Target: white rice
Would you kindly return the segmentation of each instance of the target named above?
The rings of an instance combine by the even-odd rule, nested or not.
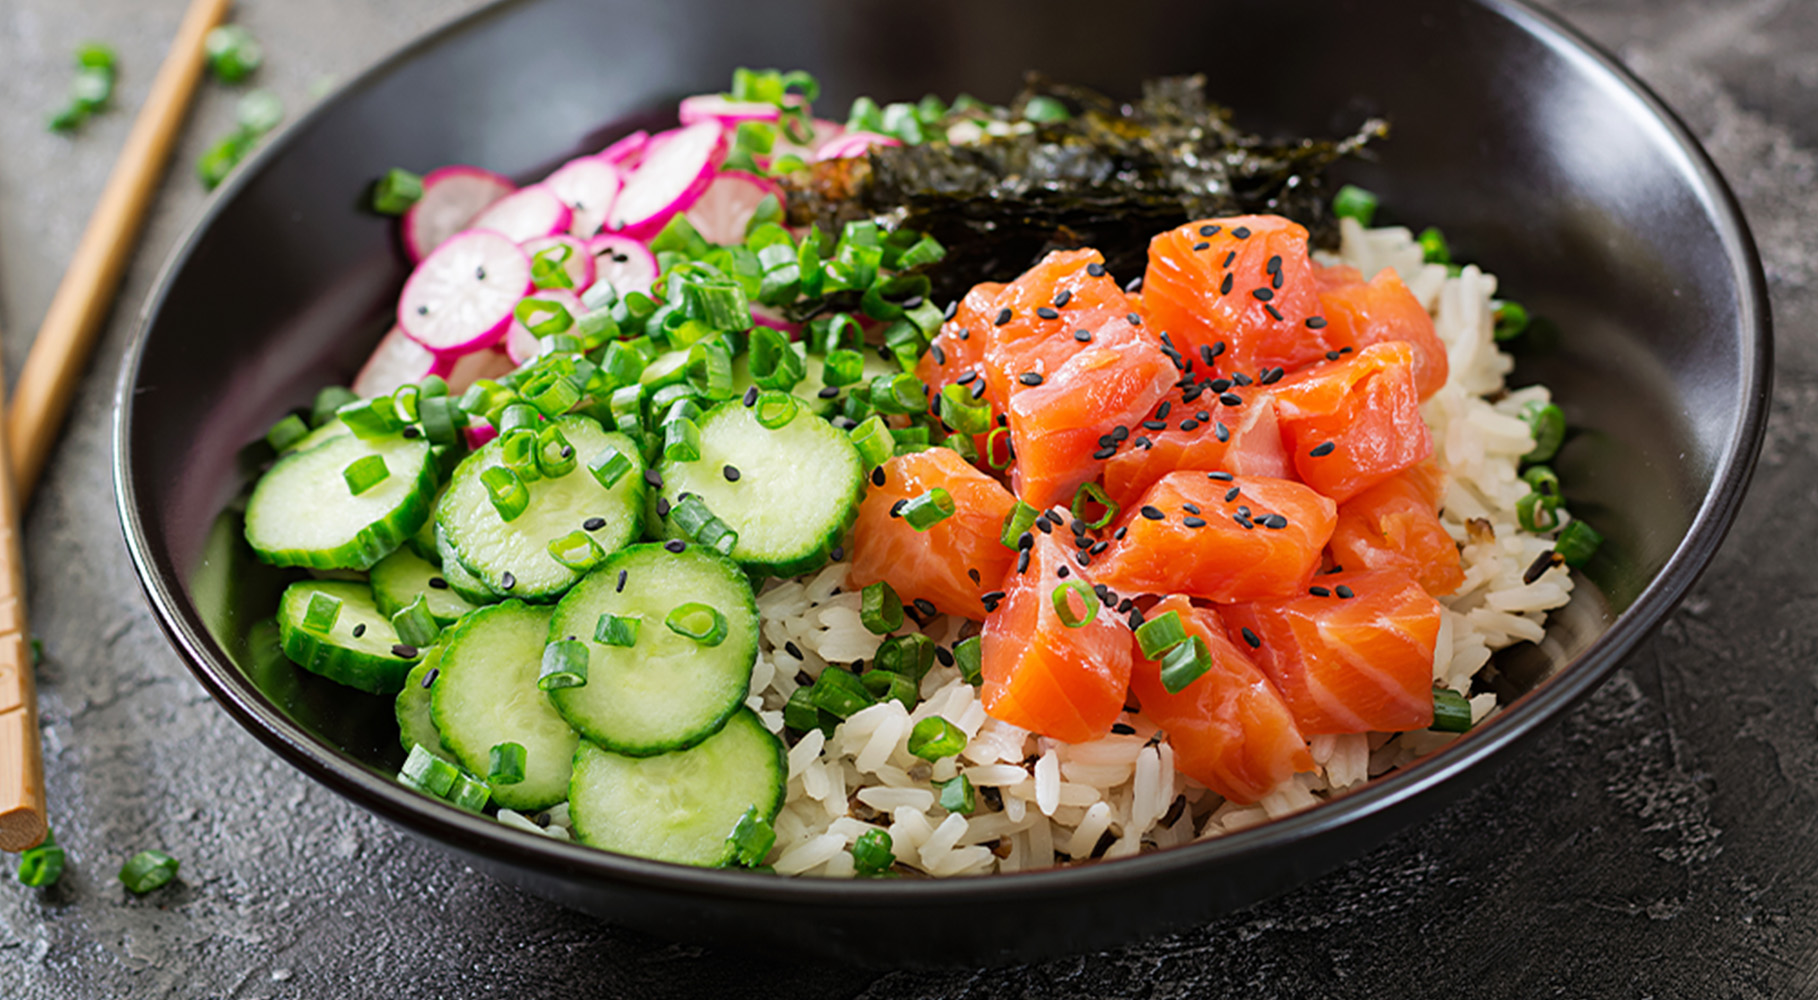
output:
[[[855,873],[849,846],[869,828],[888,831],[899,866],[936,877],[1016,871],[1100,857],[1112,858],[1230,833],[1309,808],[1451,743],[1456,735],[1431,732],[1316,736],[1308,742],[1317,770],[1297,775],[1251,806],[1231,803],[1174,770],[1172,749],[1150,721],[1126,714],[1118,720],[1135,731],[1076,746],[1051,741],[988,717],[975,689],[963,682],[956,668],[936,665],[924,679],[914,712],[891,700],[857,712],[824,738],[818,731],[801,735],[788,752],[789,781],[770,862],[779,873],[840,877]],[[1449,598],[1435,652],[1434,681],[1464,694],[1496,649],[1543,638],[1547,612],[1568,603],[1574,583],[1568,570],[1553,567],[1528,584],[1522,575],[1549,546],[1545,538],[1520,531],[1514,507],[1529,489],[1519,476],[1519,457],[1533,447],[1520,407],[1550,397],[1544,385],[1503,391],[1513,361],[1492,340],[1495,278],[1468,264],[1454,277],[1443,266],[1426,264],[1410,231],[1400,228],[1366,229],[1342,219],[1340,252],[1318,255],[1322,264],[1349,264],[1368,276],[1393,267],[1433,317],[1450,364],[1448,382],[1423,405],[1437,457],[1450,476],[1440,521],[1460,546],[1466,582]],[[773,583],[758,597],[763,649],[753,679],[751,703],[769,729],[783,732],[781,708],[797,687],[813,681],[828,664],[873,658],[883,638],[862,627],[858,594],[842,591],[848,564],[836,562],[809,578]],[[914,723],[938,715],[961,729],[969,740],[960,755],[931,765],[907,752]],[[976,811],[969,817],[941,809],[935,784],[963,772],[978,791]],[[942,615],[920,629],[947,648],[977,626]],[[1485,693],[1469,699],[1475,722],[1495,714],[1496,697]],[[566,837],[566,813],[542,826],[521,817],[514,824]]]

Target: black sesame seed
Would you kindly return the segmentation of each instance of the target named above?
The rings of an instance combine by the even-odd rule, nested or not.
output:
[[[1331,454],[1335,449],[1335,442],[1327,441],[1311,449],[1308,454],[1312,457],[1324,457]]]
[[[1182,521],[1188,528],[1201,528],[1206,526],[1207,522],[1203,518],[1189,516]]]
[[[1196,429],[1200,425],[1198,420],[1189,418],[1181,422],[1179,426],[1180,430],[1185,431],[1191,431]]]
[[[843,561],[845,554],[844,546],[835,546],[830,550],[829,555],[831,560],[836,562]]]
[[[1239,396],[1233,393],[1226,392],[1219,395],[1219,402],[1228,407],[1234,407],[1243,405],[1243,399]]]
[[[1236,256],[1236,251],[1229,251],[1226,257],[1221,263],[1221,268],[1229,269],[1232,265]]]
[[[1237,386],[1249,387],[1253,382],[1252,378],[1244,373],[1239,372],[1232,374],[1231,379]]]
[[[1266,528],[1274,530],[1279,530],[1284,529],[1288,523],[1287,517],[1278,513],[1274,513],[1266,516],[1260,519],[1260,523]]]
[[[1208,479],[1219,481],[1231,481],[1235,478],[1232,473],[1221,471],[1215,471],[1207,473]]]
[[[1133,630],[1142,626],[1145,619],[1141,609],[1133,607],[1128,614],[1128,619],[1129,627]]]
[[[1251,294],[1260,301],[1271,301],[1275,293],[1272,290],[1266,287],[1260,287],[1252,290]]]
[[[1036,528],[1045,534],[1052,534],[1055,525],[1045,517],[1036,519]]]
[[[786,641],[784,648],[787,653],[797,660],[804,660],[805,658],[798,646],[792,641]]]
[[[1241,487],[1233,486],[1224,494],[1224,502],[1228,503],[1234,501],[1241,493]]]
[[[429,689],[434,683],[439,676],[439,667],[433,667],[424,675],[420,686],[424,689]]]
[[[818,398],[825,399],[833,399],[839,395],[839,388],[832,386],[825,386],[817,392]]]
[[[944,350],[937,344],[930,346],[930,351],[938,365],[944,366],[947,362]]]
[[[1002,600],[1007,596],[1005,592],[1000,590],[987,593],[981,596],[983,600],[989,603],[994,603]]]
[[[1265,304],[1265,310],[1275,321],[1280,322],[1285,321],[1285,317],[1271,304]]]
[[[1215,424],[1214,432],[1218,440],[1222,443],[1228,442],[1230,437],[1230,430],[1222,421]]]
[[[1153,443],[1147,436],[1138,435],[1132,442],[1132,445],[1144,448],[1146,450],[1152,449]]]
[[[671,511],[671,505],[668,499],[664,497],[659,497],[654,507],[660,518],[666,518]]]
[[[1107,272],[1102,264],[1097,262],[1092,262],[1087,265],[1086,270],[1087,274],[1093,277],[1102,277]]]
[[[358,638],[364,635],[366,631],[366,625],[363,623],[359,623],[354,626],[352,630],[353,637]]]
[[[1073,336],[1076,341],[1083,343],[1089,343],[1092,339],[1092,335],[1090,331],[1082,328],[1074,331]]]
[[[1246,239],[1251,235],[1251,231],[1246,227],[1241,226],[1231,229],[1231,235],[1239,240]]]
[[[1083,536],[1087,530],[1087,525],[1082,519],[1074,518],[1069,525],[1070,531],[1076,536]]]
[[[686,545],[682,540],[672,540],[667,542],[664,545],[665,550],[673,554],[679,554],[685,551]]]
[[[937,612],[936,607],[928,600],[921,598],[916,598],[912,603],[917,611],[921,613],[924,617],[933,617]]]
[[[428,584],[432,589],[443,590],[447,590],[449,586],[448,582],[443,577],[435,576],[428,579]]]
[[[978,378],[978,373],[975,371],[968,371],[961,376],[956,380],[956,384],[963,385],[967,385]]]
[[[1139,275],[1124,285],[1124,292],[1134,294],[1141,291],[1143,285],[1143,277]]]
[[[405,643],[398,643],[391,646],[391,651],[394,656],[403,659],[409,659],[414,658],[418,655],[418,651],[416,647]]]
[[[1039,318],[1046,320],[1051,320],[1058,319],[1059,315],[1058,311],[1051,307],[1047,306],[1043,306],[1037,308],[1036,313]]]
[[[1281,272],[1282,266],[1282,259],[1280,255],[1274,255],[1270,257],[1265,266],[1266,273],[1273,274],[1277,274]]]
[[[1162,520],[1165,516],[1161,510],[1151,505],[1144,505],[1140,510],[1141,515],[1146,518],[1152,520]]]
[[[1327,321],[1322,317],[1315,316],[1307,318],[1304,325],[1310,329],[1322,329],[1327,325]]]
[[[1013,316],[1012,310],[1008,307],[1003,307],[999,312],[995,318],[995,325],[1000,327],[1009,323]]]
[[[1203,251],[1210,248],[1209,242],[1200,241],[1192,246],[1192,251]]]
[[[1340,355],[1352,353],[1354,348],[1350,346],[1346,346],[1339,349]]]
[[[1105,446],[1093,452],[1093,458],[1096,460],[1106,460],[1112,458],[1115,454],[1115,446]]]
[[[904,300],[900,303],[904,308],[912,310],[920,307],[924,302],[924,297],[920,295],[914,295]]]
[[[1142,326],[1142,319],[1139,314],[1133,312],[1126,315],[1126,320],[1133,326]]]
[[[1261,644],[1261,639],[1248,627],[1241,628],[1241,633],[1244,640],[1251,648],[1260,648]]]
[[[1119,527],[1113,534],[1113,539],[1120,541],[1124,540],[1127,534],[1127,527]]]
[[[644,480],[650,487],[660,489],[664,484],[662,475],[658,469],[646,469],[643,475]]]
[[[949,667],[954,666],[955,662],[953,654],[944,647],[935,647],[934,654],[937,660],[942,666]]]
[[[1219,290],[1221,295],[1230,293],[1234,286],[1234,274],[1228,271],[1221,282]]]
[[[1331,592],[1328,588],[1321,586],[1313,586],[1308,589],[1311,595],[1324,598],[1331,596]]]
[[[1335,362],[1341,357],[1340,353],[1337,351],[1326,351],[1325,356],[1326,360]]]
[[[881,465],[872,470],[870,477],[871,482],[875,486],[880,487],[884,486],[887,480],[885,472]]]
[[[1087,551],[1082,550],[1075,553],[1074,557],[1076,561],[1081,568],[1086,568],[1090,566],[1092,561],[1091,557]]]
[[[1349,599],[1355,596],[1354,591],[1346,585],[1338,585],[1333,589],[1337,596],[1342,599]]]
[[[1024,385],[1032,387],[1041,385],[1044,380],[1042,375],[1036,372],[1026,372],[1018,376],[1018,381]]]
[[[1134,735],[1136,731],[1132,726],[1121,722],[1113,724],[1111,731],[1116,734],[1121,735]]]
[[[1062,289],[1054,295],[1053,304],[1056,307],[1064,307],[1070,300],[1072,294],[1070,289]]]
[[[621,569],[617,578],[615,592],[622,593],[628,579],[628,570]]]
[[[759,392],[757,386],[753,385],[747,389],[742,400],[744,406],[748,408],[754,406],[758,398]]]
[[[899,499],[891,506],[889,514],[891,518],[899,518],[903,509],[908,503],[907,499]]]
[[[1242,517],[1247,518],[1252,518],[1252,510],[1246,505],[1240,504],[1237,508],[1237,514]]]
[[[1215,224],[1208,224],[1200,227],[1198,231],[1201,236],[1210,237],[1215,235],[1220,231],[1221,227]]]
[[[1157,431],[1165,430],[1167,425],[1162,420],[1146,420],[1141,423],[1141,426],[1148,430]]]
[[[1024,531],[1017,537],[1017,550],[1027,550],[1032,548],[1034,541],[1032,532],[1028,531]]]
[[[1275,383],[1285,376],[1285,369],[1278,366],[1276,367],[1267,369],[1260,375],[1259,380],[1260,384],[1266,385],[1270,385]]]
[[[958,300],[952,300],[948,305],[943,312],[943,321],[950,321],[954,319],[960,304]]]
[[[985,392],[987,388],[987,383],[982,377],[972,384],[968,391],[970,396],[974,399],[980,398]]]
[[[1271,287],[1278,290],[1283,287],[1284,280],[1284,276],[1279,270],[1274,273],[1271,283]]]
[[[1057,568],[1056,574],[1059,579],[1066,579],[1071,575],[1071,571],[1068,566],[1063,565]]]
[[[976,568],[968,568],[967,572],[970,579],[976,584],[982,584],[982,579],[981,575]]]
[[[514,589],[517,581],[515,575],[507,570],[501,577],[501,589],[508,590]]]
[[[1029,566],[1031,550],[1024,549],[1019,553],[1016,571],[1020,574],[1026,572]]]
[[[740,470],[731,465],[725,465],[722,471],[724,478],[729,482],[738,482],[741,476]]]
[[[422,433],[418,427],[413,425],[404,427],[401,433],[402,437],[409,439],[415,439],[420,437]]]

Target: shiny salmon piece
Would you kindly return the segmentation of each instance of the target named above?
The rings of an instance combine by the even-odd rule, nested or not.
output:
[[[1428,593],[1436,597],[1454,593],[1465,580],[1458,547],[1437,518],[1437,505],[1444,488],[1444,474],[1430,458],[1370,488],[1338,506],[1337,523],[1329,546],[1335,562],[1350,569],[1399,569],[1414,577]]]
[[[982,701],[989,715],[1002,721],[1066,742],[1088,742],[1105,736],[1124,707],[1133,658],[1133,635],[1126,621],[1102,606],[1091,620],[1076,629],[1065,624],[1055,608],[1052,595],[1058,586],[1075,580],[1091,586],[1091,580],[1071,561],[1055,535],[1035,533],[1026,571],[1011,570],[1002,584],[1006,597],[986,619],[982,633]]]
[[[993,301],[994,311],[987,319],[985,358],[990,391],[1005,401],[1026,389],[1021,377],[1032,374],[1046,378],[1053,375],[1075,355],[1088,349],[1113,321],[1125,325],[1134,311],[1125,295],[1104,268],[1102,256],[1094,249],[1052,252],[997,294]],[[1074,336],[1080,330],[1087,331],[1085,340]]]
[[[1441,624],[1442,608],[1409,573],[1399,570],[1367,570],[1321,575],[1312,583],[1332,596],[1306,592],[1288,599],[1236,604],[1221,610],[1231,640],[1247,650],[1283,697],[1303,735],[1406,731],[1430,727],[1433,719],[1432,691],[1434,652]]]
[[[1104,469],[1104,487],[1110,498],[1128,509],[1161,477],[1173,471],[1228,471],[1242,476],[1292,479],[1296,473],[1284,448],[1272,398],[1266,394],[1253,395],[1240,407],[1227,407],[1215,401],[1216,397],[1204,394],[1188,405],[1177,391],[1169,396],[1169,409],[1163,420],[1167,429],[1134,428],[1134,435],[1120,445]],[[1202,411],[1209,419],[1197,419]],[[1148,440],[1146,447],[1137,438]]]
[[[1396,341],[1407,342],[1414,350],[1414,377],[1419,396],[1424,401],[1444,386],[1449,368],[1446,346],[1437,336],[1432,319],[1393,269],[1385,268],[1366,284],[1357,270],[1349,267],[1326,268],[1320,275],[1319,301],[1328,326],[1326,332],[1328,341],[1361,349],[1375,344]]]
[[[995,302],[1005,285],[987,282],[976,285],[963,297],[952,319],[945,322],[933,340],[931,349],[922,356],[917,368],[917,377],[937,391],[943,386],[956,382],[969,373],[984,374],[983,360],[987,344],[987,330],[996,311]],[[1001,396],[992,395],[987,384],[984,396],[996,410],[1001,410]]]
[[[1371,345],[1336,362],[1324,363],[1288,377],[1272,387],[1284,437],[1301,481],[1341,503],[1433,454],[1431,438],[1421,413],[1413,375],[1414,349],[1404,341]]]
[[[1115,541],[1095,565],[1095,578],[1120,594],[1182,594],[1222,603],[1287,597],[1301,592],[1316,569],[1336,522],[1336,504],[1305,486],[1287,480],[1245,477],[1212,480],[1204,471],[1182,471],[1165,475],[1119,518],[1124,537]]]
[[[1214,609],[1194,607],[1188,599],[1177,594],[1163,599],[1147,614],[1150,620],[1172,611],[1177,613],[1189,637],[1197,636],[1207,644],[1212,669],[1177,693],[1169,693],[1161,682],[1160,663],[1142,658],[1138,650],[1131,676],[1131,688],[1140,702],[1142,713],[1164,730],[1173,752],[1175,768],[1233,802],[1251,805],[1297,772],[1313,771],[1316,766],[1284,700],[1261,670],[1226,635],[1224,624]]]
[[[856,589],[881,580],[888,582],[905,603],[924,598],[942,612],[979,620],[985,618],[983,595],[996,589],[1017,558],[1000,540],[1003,524],[1016,500],[999,482],[974,468],[950,448],[937,447],[890,458],[873,473],[852,534],[848,588]],[[897,502],[919,496],[936,486],[947,490],[955,502],[955,514],[920,532],[890,512]]]

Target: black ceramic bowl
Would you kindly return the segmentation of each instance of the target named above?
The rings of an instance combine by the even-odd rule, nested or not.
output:
[[[487,9],[405,50],[293,125],[232,181],[168,266],[119,380],[116,437],[117,497],[132,555],[161,623],[203,684],[230,714],[288,761],[341,794],[503,878],[572,907],[668,935],[881,962],[1004,960],[1101,946],[1237,909],[1341,863],[1494,774],[1491,764],[1597,684],[1681,597],[1711,556],[1738,506],[1761,436],[1772,350],[1762,273],[1740,211],[1709,161],[1670,112],[1610,59],[1544,15],[1495,0],[1307,0],[904,2],[900,0],[530,0]],[[677,95],[720,88],[736,64],[809,68],[825,81],[827,109],[860,94],[913,98],[929,91],[1008,97],[1026,68],[1129,95],[1144,76],[1199,71],[1253,129],[1336,135],[1376,112],[1395,121],[1377,162],[1346,167],[1346,177],[1377,190],[1397,218],[1443,227],[1457,253],[1499,274],[1506,291],[1558,326],[1549,348],[1524,357],[1515,382],[1546,380],[1578,430],[1557,462],[1573,507],[1610,537],[1542,645],[1513,649],[1499,661],[1504,714],[1443,752],[1320,808],[1213,842],[1070,870],[948,881],[821,881],[680,868],[554,842],[424,799],[391,780],[399,758],[388,705],[290,668],[248,629],[271,612],[282,577],[251,562],[228,507],[247,481],[261,431],[324,384],[346,380],[383,330],[405,272],[389,223],[356,210],[365,184],[388,167],[468,162],[526,177],[629,128],[629,116],[669,107]]]

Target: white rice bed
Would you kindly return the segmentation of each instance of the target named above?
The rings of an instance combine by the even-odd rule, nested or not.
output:
[[[870,828],[889,832],[899,866],[934,877],[1009,872],[1098,858],[1115,858],[1230,833],[1307,808],[1445,746],[1457,735],[1426,731],[1312,737],[1308,747],[1318,769],[1297,775],[1253,806],[1237,806],[1174,770],[1171,748],[1150,722],[1127,714],[1119,720],[1132,731],[1081,745],[1048,740],[988,717],[975,689],[964,683],[955,667],[936,666],[921,682],[921,701],[912,712],[891,700],[859,711],[826,737],[816,730],[800,738],[788,752],[789,782],[769,862],[782,874],[841,877],[855,873],[849,847]],[[1435,654],[1434,680],[1464,694],[1496,649],[1542,638],[1548,611],[1569,602],[1573,582],[1568,570],[1555,567],[1526,584],[1522,577],[1550,542],[1519,530],[1514,507],[1528,489],[1519,476],[1519,459],[1533,444],[1519,411],[1527,401],[1550,398],[1544,385],[1504,392],[1512,360],[1494,344],[1491,310],[1497,279],[1468,264],[1455,278],[1442,266],[1425,264],[1411,233],[1403,228],[1366,229],[1342,219],[1340,253],[1319,260],[1356,266],[1367,277],[1393,267],[1432,315],[1451,364],[1447,384],[1422,406],[1439,460],[1450,475],[1440,520],[1461,546],[1465,583],[1449,598]],[[771,584],[758,599],[763,639],[748,703],[774,732],[783,733],[782,707],[801,682],[816,679],[827,664],[872,658],[883,639],[862,627],[858,594],[841,590],[848,565],[836,562],[810,578]],[[937,714],[962,729],[969,741],[960,755],[931,764],[908,753],[908,739],[914,723]],[[942,810],[935,785],[964,772],[978,791],[977,810],[969,817]],[[920,629],[944,647],[977,630],[970,622],[939,616]],[[1469,700],[1475,722],[1495,713],[1495,696],[1485,693]],[[564,816],[549,826],[559,837]]]

